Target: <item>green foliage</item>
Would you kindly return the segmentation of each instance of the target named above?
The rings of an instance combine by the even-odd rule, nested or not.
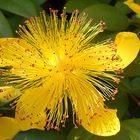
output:
[[[73,11],[77,9],[81,11],[80,12],[88,6],[95,4],[100,3],[100,0],[93,0],[95,1],[91,0],[87,0],[89,1],[85,0],[87,1],[79,0],[74,1],[76,0],[70,0],[66,3],[65,7],[67,8],[67,12],[71,13]]]
[[[0,0],[0,32],[0,37],[13,37],[15,35],[15,31],[18,29],[18,25],[24,23],[25,19],[29,19],[32,16],[37,16],[42,9],[41,5],[44,3],[45,3],[46,0]]]
[[[70,13],[76,9],[80,10],[80,12],[84,11],[82,10],[89,6],[92,5],[102,3],[108,3],[112,0],[75,0],[77,1],[73,0],[70,0],[66,3],[65,7],[67,7],[67,12],[71,12]]]
[[[35,7],[35,4],[30,0],[17,0],[19,1],[15,0],[0,0],[0,9],[5,10],[14,14],[16,14],[26,18],[31,18],[29,17],[37,15],[37,11]]]
[[[0,12],[0,37],[12,37],[13,35],[13,34],[12,30],[8,21],[5,17],[1,11]]]
[[[122,126],[127,132],[127,133],[129,136],[131,140],[140,140],[140,119],[129,119],[131,120],[127,120],[122,122]]]
[[[137,77],[135,78],[131,81],[132,91],[136,96],[140,97],[140,77]]]
[[[107,27],[106,30],[111,31],[121,31],[127,29],[129,25],[129,21],[127,17],[119,12],[115,7],[105,4],[98,4],[90,6],[83,10],[84,11],[80,14],[83,14],[83,12],[88,13],[88,19],[92,18],[96,23],[101,22],[99,21],[103,21],[105,22]]]
[[[41,4],[45,3],[46,0],[31,0],[34,2],[38,5],[43,5]]]
[[[117,114],[120,119],[123,117],[124,117],[124,116],[128,109],[129,101],[128,103],[128,98],[127,94],[124,93],[124,92],[120,92],[115,96],[115,100],[110,100],[107,102],[107,106],[110,108],[115,109],[117,109]]]
[[[115,37],[117,33],[118,32],[108,31],[105,30],[105,31],[98,34],[93,40],[93,42],[97,42],[109,39],[113,39],[111,40],[115,39]]]
[[[108,137],[100,137],[92,134],[88,132],[81,127],[82,128],[76,129],[74,128],[69,134],[67,140],[140,140],[139,133],[140,127],[139,123],[140,125],[140,119],[128,119],[130,120],[122,121],[121,124],[121,129],[119,133],[117,135]]]
[[[131,77],[136,76],[140,76],[140,53],[137,58],[125,69],[124,74],[126,76]]]
[[[66,137],[64,133],[62,132],[52,131],[48,131],[34,130],[28,130],[30,131],[21,132],[15,136],[14,140],[66,140]]]
[[[92,134],[88,132],[83,128],[81,127],[82,128],[74,129],[76,128],[72,129],[72,130],[69,134],[67,140],[131,140],[129,136],[128,135],[126,130],[122,128],[121,130],[117,135],[108,137],[100,137]]]
[[[123,1],[117,1],[115,5],[115,6],[121,13],[125,15],[131,13],[131,10],[127,7],[129,6],[124,5]]]

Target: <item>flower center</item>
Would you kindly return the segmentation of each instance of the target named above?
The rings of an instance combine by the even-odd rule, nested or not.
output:
[[[64,74],[68,74],[74,71],[75,67],[72,61],[72,58],[70,57],[66,57],[60,58],[59,56],[58,61],[56,66],[58,70],[58,71]]]

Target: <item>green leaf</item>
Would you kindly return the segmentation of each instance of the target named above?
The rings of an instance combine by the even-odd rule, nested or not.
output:
[[[15,34],[16,36],[17,34],[16,35],[15,31],[19,29],[19,25],[22,25],[26,19],[22,17],[17,15],[12,15],[14,16],[11,16],[7,19],[9,22]]]
[[[124,1],[117,1],[117,4],[116,2],[115,6],[121,13],[125,15],[131,13],[131,9],[129,8],[128,7],[128,6],[124,4]]]
[[[15,140],[66,140],[65,136],[66,137],[64,133],[62,132],[53,131],[52,129],[52,131],[48,131],[34,130],[28,130],[30,131],[21,132],[16,135],[14,139]]]
[[[128,109],[129,101],[128,103],[128,98],[127,94],[125,94],[122,92],[118,92],[116,96],[115,95],[115,100],[111,100],[107,101],[107,105],[108,107],[113,109],[117,109],[117,114],[120,120],[123,116],[124,116]]]
[[[124,93],[128,93],[132,92],[131,83],[129,78],[126,77],[122,79],[121,80],[120,82],[117,86],[120,92]]]
[[[72,12],[76,9],[80,10],[80,12],[87,7],[91,5],[102,3],[108,3],[112,0],[70,0],[66,3],[65,7],[67,8],[67,12],[71,13]]]
[[[37,10],[34,3],[30,0],[0,0],[0,9],[5,10],[12,13],[19,15],[23,17],[28,18],[32,16],[36,16],[37,14]]]
[[[65,7],[67,8],[67,12],[71,13],[72,12],[76,9],[80,10],[80,12],[88,6],[91,5],[96,4],[101,2],[98,0],[75,0],[77,1],[73,0],[69,0],[66,4]]]
[[[9,23],[1,11],[0,12],[0,37],[12,37],[13,35],[13,33]]]
[[[120,13],[117,9],[117,8],[114,7],[106,4],[97,4],[90,6],[83,10],[83,13],[82,11],[81,16],[84,12],[87,13],[88,13],[88,19],[92,18],[96,23],[101,22],[99,21],[104,21],[106,23],[107,29],[105,30],[112,31],[121,31],[127,29],[130,23],[129,22],[128,18],[124,15]]]
[[[121,122],[121,129],[119,133],[113,136],[105,137],[97,136],[92,134],[88,132],[83,128],[81,127],[77,129],[72,129],[68,136],[67,140],[140,140],[140,118],[138,119],[132,119],[126,120]]]
[[[126,130],[127,130],[129,137],[130,135],[131,140],[140,140],[140,118],[138,119],[134,119],[126,120],[122,122],[122,127]]]
[[[112,1],[110,0],[100,0],[105,3],[110,3]]]
[[[134,34],[135,32],[140,39],[140,27],[137,28],[133,30]],[[140,20],[139,18],[139,23],[138,23],[140,26]]]
[[[139,101],[138,97],[134,97],[131,93],[130,95],[130,99],[129,97],[130,100],[129,105],[130,103],[129,108],[129,116],[133,117],[134,118],[140,118],[140,108],[138,104],[138,99]]]
[[[94,135],[86,131],[83,127],[78,127],[80,128],[73,128],[70,132],[67,138],[67,140],[84,140],[83,136],[86,135],[86,139],[85,140],[86,140],[90,140],[88,138],[92,137]]]
[[[38,5],[41,5],[47,1],[48,0],[31,0]]]
[[[140,4],[140,0],[136,0],[134,1],[138,4]]]
[[[125,68],[124,72],[124,76],[131,77],[136,76],[140,76],[140,52],[139,54],[135,60],[127,67]]]
[[[100,32],[93,40],[94,44],[95,42],[99,43],[97,42],[105,40],[110,39],[114,40],[115,36],[116,36],[117,32],[107,31],[103,31],[105,32]]]
[[[135,78],[131,81],[132,93],[139,97],[140,97],[140,77],[137,77]]]
[[[130,137],[128,135],[126,130],[122,128],[120,132],[116,135],[115,136],[111,136],[107,137],[97,136],[86,131],[84,128],[80,127],[81,128],[75,129],[76,128],[72,129],[72,130],[69,134],[67,140],[130,140]]]

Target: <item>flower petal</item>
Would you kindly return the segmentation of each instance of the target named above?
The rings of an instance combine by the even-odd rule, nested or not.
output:
[[[117,46],[112,45],[112,47],[110,42],[104,42],[104,44],[98,44],[92,47],[92,46],[87,49],[83,50],[84,51],[79,52],[78,57],[74,57],[73,60],[75,62],[75,66],[78,67],[85,69],[91,70],[102,71],[112,71],[122,69],[128,66],[136,57],[139,51],[140,47],[140,41],[135,33],[129,32],[121,32],[117,34],[115,41],[115,43]],[[117,48],[117,53],[116,51]]]
[[[73,58],[75,63],[75,66],[81,68],[81,69],[85,69],[97,71],[112,71],[117,70],[122,67],[119,62],[121,61],[118,59],[113,59],[118,56],[116,56],[116,49],[114,49],[114,45],[112,45],[110,41],[105,41],[103,44],[103,42],[96,45],[93,44],[92,43],[90,47],[79,52],[77,56]]]
[[[0,38],[0,44],[1,44],[6,41],[6,42],[9,41],[7,42],[17,40],[17,38]]]
[[[56,74],[55,76],[48,78],[48,81],[43,83],[43,84],[36,88],[31,88],[25,91],[26,92],[22,95],[18,101],[16,108],[16,119],[21,123],[23,127],[22,129],[34,128],[41,129],[43,130],[46,124],[47,119],[48,120],[51,120],[53,124],[56,121],[58,121],[58,126],[63,116],[63,109],[62,103],[63,95],[63,88],[64,76],[63,76],[60,74]],[[46,113],[47,111],[47,115]]]
[[[1,136],[4,140],[8,139],[12,139],[15,135],[17,133],[21,130],[20,129],[19,125],[15,119],[7,117],[0,117],[0,138]]]
[[[140,49],[140,41],[136,34],[131,32],[121,32],[119,33],[118,33],[116,37],[115,42],[117,46],[117,54],[121,57],[122,61],[121,60],[122,68],[123,68],[127,67],[136,57]]]
[[[12,64],[13,57],[12,59],[10,55],[9,57],[9,52],[10,54],[9,49],[10,47],[12,51],[12,48],[14,47],[11,47],[13,44],[19,40],[21,39],[15,38],[1,38],[0,41],[0,53],[1,51],[0,59],[0,63],[1,61],[0,66],[11,66]],[[14,54],[13,51],[12,54]],[[14,55],[13,56],[14,58]]]
[[[6,86],[4,87],[0,87],[0,100],[6,102],[6,101],[10,101],[14,99],[15,98],[20,95],[19,91],[15,90],[12,86]]]
[[[32,113],[32,115],[28,116],[29,117],[25,116],[25,112],[24,111],[20,111],[22,112],[16,114],[16,119],[19,124],[20,124],[20,128],[23,132],[24,131],[31,129],[38,129],[42,130],[46,129],[44,128],[46,123],[46,113],[44,112],[39,112],[35,114],[36,113]]]
[[[128,0],[125,2],[123,3],[125,4],[137,14],[140,15],[140,5],[133,2],[135,1],[132,0]]]
[[[93,116],[90,118],[88,123],[85,121],[83,121],[82,126],[87,130],[92,133],[96,135],[105,136],[110,136],[114,135],[120,131],[120,124],[119,120],[116,115],[116,112],[118,111],[110,109],[98,108],[95,112]]]
[[[16,38],[17,39],[13,39],[9,38],[11,39],[1,39],[0,44],[0,67],[10,66],[11,68],[9,73],[14,75],[14,78],[10,78],[12,79],[6,82],[10,82],[9,83],[14,81],[15,82],[19,81],[18,83],[14,83],[17,89],[17,85],[21,90],[21,86],[23,89],[25,85],[26,86],[28,87],[32,85],[29,85],[34,82],[38,83],[37,81],[41,80],[41,78],[43,78],[49,75],[51,75],[51,69],[53,72],[54,66],[50,63],[53,63],[52,56],[54,59],[54,54],[46,49],[47,53],[47,55],[45,51],[44,54],[37,48],[25,40]],[[44,55],[46,55],[50,58],[46,59]],[[17,79],[17,76],[19,80],[12,80],[15,78]],[[28,80],[26,79],[27,80],[24,79],[28,77]],[[49,54],[50,52],[50,56]]]
[[[44,130],[44,129],[46,122],[46,116],[44,102],[46,101],[43,101],[46,94],[46,91],[41,87],[37,87],[39,88],[35,88],[27,90],[26,91],[20,98],[16,106],[16,112],[15,117],[20,124],[22,130],[35,129],[39,129]],[[42,100],[41,98],[42,96]]]
[[[115,135],[120,129],[120,124],[119,120],[116,115],[116,110],[106,109],[104,107],[104,101],[101,94],[94,86],[85,79],[84,78],[82,74],[80,78],[79,76],[80,74],[77,75],[69,76],[68,81],[67,81],[69,86],[68,87],[68,91],[70,94],[69,96],[71,97],[72,103],[74,107],[74,109],[76,113],[77,118],[76,122],[80,123],[82,126],[90,132],[97,135],[104,136],[108,136]]]

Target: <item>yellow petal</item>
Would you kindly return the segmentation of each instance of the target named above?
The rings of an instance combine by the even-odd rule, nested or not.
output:
[[[76,112],[77,120],[78,118],[77,122],[81,124],[85,129],[94,134],[102,136],[109,136],[114,135],[119,132],[120,128],[120,124],[119,120],[116,115],[116,110],[106,109],[104,109],[104,104],[103,99],[101,93],[90,84],[82,75],[78,74],[79,75],[74,76],[74,75],[69,76],[68,84],[68,89],[69,93],[72,93],[68,96],[71,96],[73,106],[75,107],[74,109]]]
[[[5,140],[5,137],[0,136],[0,140]]]
[[[16,38],[0,38],[0,44],[1,44],[6,41],[13,41],[18,39]]]
[[[0,66],[4,67],[5,66],[12,66],[12,68],[10,72],[15,75],[17,75],[23,78],[35,79],[35,80],[45,76],[49,73],[49,70],[53,68],[50,64],[46,66],[44,66],[44,62],[45,58],[44,59],[44,54],[40,54],[36,48],[37,47],[33,47],[29,42],[28,44],[25,40],[17,38],[13,39],[11,38],[7,38],[9,39],[1,39],[0,44]],[[45,51],[45,55],[53,54],[50,52],[49,52],[46,54],[46,52]],[[52,62],[48,62],[48,63],[52,63],[54,62],[52,59]],[[46,75],[46,71],[48,71],[48,72]],[[26,82],[22,84],[24,85]],[[46,47],[45,45],[44,49]],[[49,50],[47,49],[46,49],[47,51]],[[51,59],[51,58],[52,57],[48,58]],[[42,44],[41,45],[42,47]]]
[[[20,129],[23,131],[25,131],[31,129],[37,129],[44,130],[45,128],[44,129],[46,122],[46,112],[39,112],[36,114],[32,113],[32,115],[28,116],[30,117],[25,116],[25,112],[20,112],[20,113],[15,115],[17,116],[15,117],[17,121],[20,125]]]
[[[12,51],[12,49],[15,50],[12,48],[11,48],[13,43],[18,41],[20,39],[16,38],[0,38],[0,55],[1,53],[0,58],[0,63],[1,61],[0,66],[9,66],[10,65],[11,66],[12,65],[12,61],[10,60],[14,59],[10,56],[8,56],[9,52],[9,47],[10,47]],[[9,62],[7,59],[8,58],[9,59],[10,58]],[[14,55],[13,56],[14,58]]]
[[[117,52],[113,51],[114,48],[115,50],[114,46],[111,47],[110,43],[107,43],[106,41],[106,45],[98,44],[98,45],[85,50],[80,52],[78,56],[81,55],[80,57],[75,57],[74,60],[76,67],[82,67],[86,69],[94,70],[99,71],[103,71],[107,70],[108,71],[112,71],[116,70],[123,69],[129,65],[136,57],[140,49],[140,41],[136,34],[131,32],[121,32],[119,33],[118,33],[115,39],[115,43],[117,46]]]
[[[103,136],[111,136],[117,134],[120,130],[120,124],[119,120],[116,115],[116,110],[109,109],[99,108],[97,108],[99,109],[95,111],[94,115],[90,117],[89,122],[83,121],[82,126],[87,130],[92,133],[96,135]]]
[[[16,132],[17,134],[20,130],[19,126],[16,120],[12,118],[6,117],[0,117],[0,138],[1,136],[3,140],[8,140],[6,139],[11,140],[16,134]]]
[[[92,70],[97,71],[113,71],[118,69],[122,67],[119,62],[119,60],[113,60],[113,57],[116,56],[116,51],[114,50],[114,46],[112,45],[110,41],[105,41],[103,45],[103,43],[100,43],[96,45],[92,44],[94,46],[91,46],[91,47],[80,52],[79,53],[77,56],[78,57],[75,57],[73,61],[74,61],[76,67],[80,67],[80,68]]]
[[[122,68],[125,68],[126,67],[136,58],[138,53],[140,49],[140,41],[136,34],[131,32],[121,32],[119,33],[118,33],[115,39],[115,43],[117,46],[117,53],[121,58],[122,60],[121,65],[122,63]]]
[[[123,3],[125,4],[137,14],[140,15],[140,5],[133,2],[133,0],[129,0]]]
[[[37,87],[39,88],[35,88],[27,90],[26,91],[20,98],[16,106],[16,112],[15,117],[20,124],[22,130],[35,129],[39,129],[43,130],[46,123],[46,116],[45,109],[46,107],[44,98],[46,95],[46,93],[43,87]]]
[[[15,116],[18,121],[24,127],[21,129],[27,129],[34,128],[41,129],[43,130],[46,124],[46,120],[50,120],[54,122],[51,123],[58,122],[58,124],[61,120],[63,116],[63,105],[62,101],[63,97],[63,87],[64,77],[63,75],[58,73],[58,74],[48,78],[48,81],[36,88],[31,88],[25,91],[25,92],[20,98],[16,106],[16,114]],[[47,111],[47,115],[46,113]]]
[[[20,95],[19,91],[15,90],[12,86],[6,86],[4,87],[0,87],[0,100],[5,102],[8,101],[13,100],[15,98]]]

